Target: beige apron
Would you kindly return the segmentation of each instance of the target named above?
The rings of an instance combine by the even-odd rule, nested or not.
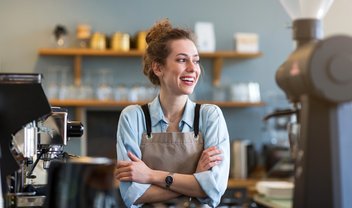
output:
[[[142,135],[142,139],[140,147],[142,155],[142,159],[149,168],[153,169],[166,171],[176,173],[191,174],[195,173],[199,159],[204,148],[204,144],[202,136],[199,132],[199,115],[200,105],[196,104],[194,123],[194,132],[189,132],[151,133],[151,123],[149,111],[147,104],[142,106],[145,115],[147,128],[147,132]],[[188,197],[182,197],[182,199],[175,200],[171,203],[183,204],[191,199]],[[191,203],[198,205],[198,201],[193,199]]]

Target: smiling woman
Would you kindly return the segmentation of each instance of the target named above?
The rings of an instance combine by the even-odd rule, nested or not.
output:
[[[165,90],[170,91],[166,93],[173,93],[179,95],[186,94],[188,95],[192,93],[197,82],[200,74],[199,57],[197,50],[194,44],[191,40],[185,39],[176,40],[169,44],[171,49],[171,52],[167,58],[165,64],[162,65],[155,62],[152,65],[153,74],[157,76],[160,81],[161,90]]]
[[[144,58],[144,73],[153,84],[160,87],[159,95],[150,103],[141,106],[137,105],[128,106],[121,113],[117,129],[117,155],[118,161],[115,178],[121,181],[120,185],[121,195],[125,203],[128,207],[165,202],[174,204],[187,202],[195,205],[200,204],[204,206],[216,207],[220,202],[221,197],[226,190],[229,171],[229,137],[224,117],[218,106],[207,104],[200,105],[191,101],[188,96],[192,93],[201,73],[199,55],[191,32],[184,29],[172,27],[168,20],[164,20],[157,23],[151,28],[146,37],[148,45]]]

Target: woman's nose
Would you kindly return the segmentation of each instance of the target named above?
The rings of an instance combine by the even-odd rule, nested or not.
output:
[[[187,68],[188,71],[195,71],[196,67],[197,67],[196,63],[195,63],[192,61],[188,61]]]

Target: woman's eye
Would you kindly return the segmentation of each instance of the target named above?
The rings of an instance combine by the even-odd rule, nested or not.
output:
[[[179,59],[176,61],[181,62],[186,62],[188,60],[184,59]]]
[[[200,60],[196,60],[195,59],[194,64],[200,64]]]

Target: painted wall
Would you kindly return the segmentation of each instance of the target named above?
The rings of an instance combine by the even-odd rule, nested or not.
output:
[[[0,72],[41,72],[46,76],[52,67],[58,65],[72,68],[72,59],[59,57],[39,57],[37,53],[39,48],[53,46],[52,32],[56,24],[65,25],[69,32],[69,42],[71,47],[76,44],[74,37],[77,24],[82,23],[90,24],[94,31],[100,31],[110,35],[116,31],[128,32],[132,35],[141,30],[147,29],[156,21],[167,16],[175,25],[193,28],[196,21],[208,21],[214,24],[217,50],[230,50],[234,48],[233,35],[237,32],[251,32],[258,33],[260,38],[260,49],[263,53],[262,57],[255,59],[242,61],[226,59],[222,75],[222,86],[242,81],[254,81],[260,83],[262,99],[269,104],[265,107],[233,109],[234,108],[223,108],[231,139],[249,139],[259,145],[269,141],[268,127],[262,122],[262,117],[276,106],[286,107],[288,105],[283,94],[276,85],[275,78],[275,73],[278,67],[293,49],[293,45],[291,39],[290,20],[277,0],[260,1],[256,0],[223,0],[219,1],[207,0],[180,0],[176,1],[154,0],[145,1],[123,0],[106,0],[102,1],[90,0],[63,0],[57,1],[39,0],[33,1],[5,0],[0,2]],[[140,62],[133,58],[124,59],[120,58],[84,58],[83,67],[83,75],[90,74],[94,77],[99,69],[105,68],[112,71],[116,84],[148,83],[147,79],[142,75]],[[197,98],[202,99],[206,98],[212,92],[211,76],[212,61],[202,60],[206,72],[197,89]],[[79,153],[77,141],[72,141],[75,151]]]
[[[327,14],[325,18],[324,17],[325,35],[326,37],[334,35],[341,35],[339,34],[348,35],[352,35],[352,25],[348,23],[350,18],[350,14],[352,9],[352,2],[348,0],[335,0]]]

